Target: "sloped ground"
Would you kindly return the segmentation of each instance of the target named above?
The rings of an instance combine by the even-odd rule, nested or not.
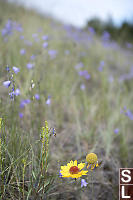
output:
[[[54,173],[59,174],[60,166],[65,164],[71,160],[85,161],[86,154],[90,152],[95,152],[102,163],[100,167],[95,170],[93,182],[94,192],[92,196],[92,182],[90,176],[86,179],[89,183],[87,187],[81,189],[79,181],[72,183],[68,180],[62,178],[55,180],[55,184],[49,193],[45,198],[75,200],[81,199],[85,200],[90,199],[98,199],[107,200],[118,199],[118,173],[119,167],[132,167],[133,162],[132,157],[132,143],[133,139],[132,135],[133,105],[132,106],[133,64],[132,49],[126,49],[115,42],[105,37],[97,38],[93,31],[85,31],[61,24],[49,18],[39,16],[32,11],[26,11],[25,9],[10,5],[0,2],[0,30],[7,29],[0,37],[0,44],[1,48],[0,55],[0,88],[1,104],[0,108],[1,116],[7,116],[7,135],[13,133],[12,129],[18,131],[24,144],[27,145],[26,141],[32,144],[39,138],[39,129],[44,124],[44,120],[48,120],[50,127],[55,127],[56,131],[56,137],[51,137],[50,150],[49,173]],[[8,79],[8,74],[5,69],[6,65],[19,67],[20,71],[17,75],[14,75],[15,87],[20,89],[20,96],[16,97],[14,103],[8,96],[9,90],[3,87],[2,82]],[[15,139],[15,136],[12,136],[14,143],[9,143],[9,150],[12,154],[12,144],[20,151],[19,145]],[[23,108],[19,107],[23,99],[30,99],[30,103]],[[31,91],[29,90],[32,79],[35,84],[35,88]],[[35,94],[39,94],[40,100],[35,99]],[[38,152],[38,146],[34,145],[34,147]],[[31,69],[26,66],[29,62]],[[23,48],[25,53],[20,53]],[[21,112],[24,117],[19,117]]]

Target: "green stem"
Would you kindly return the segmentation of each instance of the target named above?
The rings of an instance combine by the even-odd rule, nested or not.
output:
[[[24,164],[23,171],[23,200],[25,199],[24,194],[24,182],[25,170],[25,166]]]
[[[93,178],[93,169],[91,172],[91,176],[92,188],[92,200],[94,200],[94,191]]]

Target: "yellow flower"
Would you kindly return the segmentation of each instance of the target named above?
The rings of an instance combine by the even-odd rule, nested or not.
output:
[[[86,156],[86,160],[88,164],[87,168],[90,167],[92,171],[94,169],[96,169],[94,168],[99,166],[98,163],[98,159],[96,154],[95,153],[91,153]]]
[[[87,175],[87,173],[88,171],[81,170],[85,167],[85,163],[83,163],[77,164],[77,160],[76,159],[73,163],[72,159],[66,166],[61,166],[61,168],[60,172],[63,178],[64,177],[70,178],[68,177],[74,178],[78,178],[82,176],[83,175]]]

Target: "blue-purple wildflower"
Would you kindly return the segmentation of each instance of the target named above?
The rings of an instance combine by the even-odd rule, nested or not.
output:
[[[10,98],[13,99],[14,99],[15,96],[19,96],[20,94],[20,90],[17,88],[14,92],[14,88],[12,88],[12,92],[9,93]]]
[[[56,136],[56,132],[54,127],[52,131],[52,132],[54,136]]]
[[[20,37],[20,40],[23,40],[24,38],[24,36],[22,34]]]
[[[31,55],[30,59],[33,60],[36,58],[36,55]]]
[[[14,66],[12,68],[15,74],[17,74],[20,70],[20,69]]]
[[[121,114],[125,114],[130,120],[133,120],[133,115],[132,111],[131,111],[128,109],[127,109],[126,105],[123,110],[122,108],[120,111]]]
[[[57,52],[57,50],[49,50],[48,53],[51,59],[52,59],[56,58]]]
[[[61,172],[59,172],[59,176],[61,179],[62,175]]]
[[[88,183],[87,183],[85,179],[81,179],[81,188],[84,187],[86,187]]]
[[[17,88],[15,91],[15,96],[19,96],[20,94],[20,89]]]
[[[10,85],[11,83],[11,81],[4,81],[3,83],[3,87],[4,85],[7,89]]]
[[[89,27],[88,30],[93,36],[95,33],[95,29],[93,27]]]
[[[27,67],[28,69],[32,69],[34,66],[34,64],[32,63],[27,63]]]
[[[114,133],[117,134],[119,133],[119,128],[115,128],[117,129],[114,129]]]
[[[39,94],[35,94],[34,96],[36,100],[39,100],[40,99],[40,95]]]
[[[125,113],[126,116],[131,120],[133,120],[133,113],[129,110],[128,109]]]
[[[6,68],[7,73],[8,72],[10,72],[10,69],[8,65]]]
[[[1,32],[2,36],[2,37],[9,36],[14,32],[12,32],[13,30],[13,24],[11,20],[9,19],[5,25]]]
[[[20,104],[20,108],[24,108],[26,106],[24,105],[30,104],[31,100],[30,102],[30,99],[24,99],[26,100],[21,100]]]
[[[51,103],[51,96],[48,96],[48,99],[46,101],[46,105],[50,105]]]
[[[102,35],[102,39],[104,42],[108,42],[110,40],[110,36],[109,32],[105,31],[104,31]]]
[[[85,84],[81,84],[80,87],[81,90],[85,90],[86,87]]]
[[[19,115],[20,118],[23,118],[24,114],[20,112]]]
[[[98,66],[98,71],[102,72],[103,70],[103,66],[104,68],[105,62],[103,61],[101,61],[99,67]]]
[[[42,46],[44,47],[42,48],[47,48],[48,47],[48,43],[46,42],[44,42]]]
[[[21,56],[22,55],[26,54],[26,50],[25,49],[21,49],[20,52]]]
[[[43,35],[42,38],[44,40],[48,40],[48,36],[47,35]]]
[[[126,45],[126,47],[130,49],[133,48],[133,44],[127,42]]]
[[[14,28],[19,32],[23,32],[23,29],[21,24],[13,24],[15,25]]]
[[[91,76],[90,75],[87,70],[82,70],[84,71],[80,71],[78,72],[79,76],[83,76],[86,80],[89,80]]]

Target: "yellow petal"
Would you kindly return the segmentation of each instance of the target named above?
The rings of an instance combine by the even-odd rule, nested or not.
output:
[[[77,165],[79,166],[78,167],[80,170],[84,168],[85,167],[85,163],[81,163]]]
[[[71,177],[70,174],[63,174],[62,177],[66,177],[67,178]]]
[[[97,161],[96,167],[100,167],[99,166]]]
[[[83,175],[85,175],[89,172],[88,171],[84,171],[83,169],[82,174]]]
[[[73,161],[71,160],[67,165],[69,168],[73,166]]]
[[[73,165],[76,166],[77,166],[77,160],[75,160]]]
[[[88,169],[89,167],[89,163],[87,167]]]
[[[71,177],[74,178],[78,178],[82,176],[81,174],[72,174]]]
[[[69,169],[69,167],[67,166],[61,166],[61,170],[63,170],[68,171]]]

